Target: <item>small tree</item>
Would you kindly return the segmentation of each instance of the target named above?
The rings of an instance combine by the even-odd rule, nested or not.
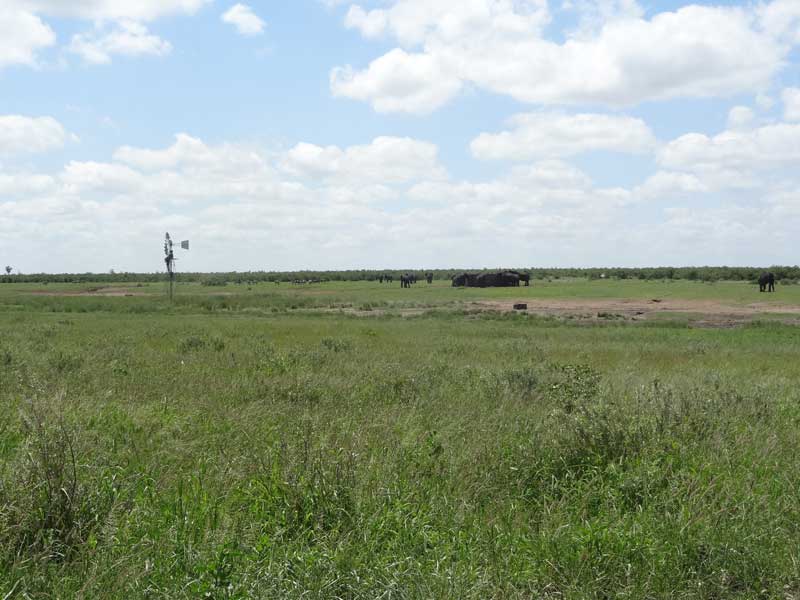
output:
[[[12,271],[12,267],[11,266],[7,266],[6,265],[5,270],[8,276],[9,275],[10,275]]]

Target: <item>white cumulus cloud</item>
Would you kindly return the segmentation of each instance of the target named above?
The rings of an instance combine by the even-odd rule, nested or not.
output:
[[[171,53],[172,47],[170,43],[151,33],[143,24],[131,21],[121,21],[108,32],[104,26],[98,26],[97,30],[91,33],[79,34],[74,35],[69,48],[71,52],[80,55],[86,62],[94,64],[108,64],[112,62],[112,55],[119,55],[133,57],[142,55],[161,56]]]
[[[729,112],[727,124],[729,129],[743,129],[749,127],[753,122],[755,118],[755,114],[751,108],[744,106],[734,106]]]
[[[800,4],[795,0],[773,0],[772,2],[760,3],[757,10],[763,27],[772,35],[780,38],[789,43],[800,43]]]
[[[151,270],[159,267],[155,232],[168,231],[197,243],[181,265],[188,270],[216,270],[438,266],[561,265],[644,264],[783,261],[794,255],[796,231],[800,224],[800,179],[796,167],[800,124],[773,123],[710,135],[689,134],[667,144],[657,155],[661,168],[630,187],[610,187],[596,183],[587,173],[564,159],[530,159],[493,176],[455,179],[441,166],[437,145],[413,138],[380,137],[359,145],[344,146],[301,143],[282,153],[235,141],[215,143],[183,133],[161,147],[122,146],[110,157],[70,161],[47,172],[31,173],[28,163],[15,173],[7,161],[0,165],[0,251],[24,271]],[[753,177],[749,189],[721,187],[717,176],[720,171],[756,172],[778,169],[776,178]],[[18,260],[13,255],[20,243],[33,237],[41,242]],[[555,146],[557,152],[570,154],[575,148],[570,137]],[[563,124],[554,129],[560,135],[573,129]],[[761,242],[767,234],[772,242],[765,251]],[[14,138],[28,140],[30,133]]]
[[[462,80],[453,74],[439,57],[428,54],[410,54],[398,48],[374,60],[366,71],[356,71],[349,66],[335,68],[331,73],[330,80],[332,93],[336,96],[357,99],[370,102],[375,110],[380,113],[403,112],[418,114],[427,114],[442,106],[459,93],[463,86]]]
[[[514,129],[495,134],[483,133],[473,140],[470,146],[473,155],[480,159],[526,160],[541,157],[567,157],[594,150],[606,150],[636,154],[648,152],[654,149],[657,141],[650,129],[642,120],[630,117],[598,114],[569,114],[549,112],[518,114],[509,121]]]
[[[745,131],[728,130],[715,136],[693,133],[682,136],[666,145],[660,153],[660,162],[670,168],[693,170],[705,167],[718,166],[734,169],[767,168],[776,166],[796,164],[800,161],[800,124],[777,123]]]
[[[345,179],[356,181],[396,184],[408,182],[417,179],[443,179],[447,174],[438,161],[438,148],[434,144],[409,138],[378,137],[369,144],[354,146],[343,149],[336,146],[323,147],[307,143],[300,143],[288,151],[282,162],[283,171],[299,177],[316,178]]]
[[[31,12],[48,16],[96,21],[101,20],[120,20],[151,21],[162,17],[180,14],[194,14],[204,6],[210,4],[213,0],[7,0],[5,1]]]
[[[547,0],[469,0],[465,2],[454,2],[450,0],[395,0],[390,8],[366,11],[358,5],[352,5],[345,20],[345,26],[359,30],[362,34],[374,37],[385,33],[394,37],[405,47],[423,44],[433,39],[449,42],[459,42],[465,38],[490,32],[515,37],[538,33],[550,20]]]
[[[0,68],[11,65],[37,65],[37,52],[55,44],[56,36],[52,29],[35,15],[13,7],[0,8]]]
[[[16,174],[4,174],[0,173],[0,193],[4,196],[31,195],[37,195],[51,191],[55,188],[55,180],[52,176],[39,174],[22,173]]]
[[[800,121],[800,88],[786,88],[782,94],[782,99],[784,106],[784,116],[786,120],[793,121]]]
[[[221,20],[226,23],[234,26],[240,34],[247,36],[255,36],[263,33],[265,23],[259,16],[255,14],[250,6],[238,3],[221,15]]]
[[[171,169],[185,165],[203,165],[210,166],[225,159],[224,154],[211,148],[201,140],[184,133],[176,134],[174,144],[166,149],[153,149],[122,146],[114,153],[114,159],[118,161],[143,170],[162,170]]]
[[[63,147],[67,138],[67,133],[62,125],[55,119],[51,117],[29,117],[17,115],[0,116],[0,155],[10,155],[29,154],[45,152]]]
[[[586,35],[601,28],[606,23],[613,20],[625,18],[641,18],[644,14],[644,10],[636,0],[563,0],[562,9],[576,12],[579,18],[579,26],[577,31],[571,33],[575,36]]]
[[[635,3],[626,2],[609,10],[613,17],[604,16],[601,25],[580,32],[561,41],[550,41],[543,32],[549,18],[546,1],[476,0],[458,4],[445,0],[395,0],[390,8],[367,11],[353,4],[344,23],[368,37],[393,37],[401,46],[372,61],[366,68],[338,67],[330,73],[333,94],[369,102],[377,111],[427,113],[439,108],[468,84],[524,102],[542,104],[598,104],[621,106],[668,98],[724,96],[766,87],[792,47],[782,32],[787,26],[776,24],[770,30],[763,25],[765,17],[753,8],[691,5],[643,19]]]
[[[641,185],[634,190],[634,194],[645,200],[661,200],[679,198],[692,198],[709,191],[708,187],[694,174],[668,171],[659,171],[652,175]]]
[[[88,62],[98,64],[108,64],[114,54],[131,56],[168,54],[171,49],[170,43],[150,33],[143,24],[161,18],[174,15],[192,15],[213,0],[2,0],[0,10],[0,68],[17,64],[36,66],[39,62],[38,51],[56,44],[56,35],[45,20],[52,18],[91,21],[95,30],[74,35],[68,46],[69,51],[80,55]]]

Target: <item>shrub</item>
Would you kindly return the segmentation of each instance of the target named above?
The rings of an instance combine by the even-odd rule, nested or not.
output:
[[[209,287],[222,287],[227,286],[227,280],[221,277],[215,277],[213,278],[207,278],[202,280],[201,285]]]
[[[186,353],[204,349],[207,345],[207,341],[201,337],[192,335],[185,338],[179,342],[178,347],[179,352]]]
[[[321,345],[326,349],[335,352],[343,352],[351,350],[353,346],[352,342],[349,340],[330,337],[326,337],[321,340]]]
[[[18,560],[23,556],[39,556],[49,560],[61,561],[69,559],[73,551],[86,542],[92,533],[105,519],[113,504],[113,494],[99,493],[84,474],[84,468],[79,462],[79,433],[66,424],[62,416],[52,406],[29,400],[23,413],[22,424],[24,443],[14,464],[10,464],[0,480],[0,549],[0,558],[3,562]],[[53,404],[59,407],[63,402],[63,397],[58,397]]]

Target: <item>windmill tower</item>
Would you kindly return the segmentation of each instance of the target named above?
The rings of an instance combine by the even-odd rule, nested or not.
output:
[[[176,259],[174,255],[173,242],[168,231],[165,235],[164,247],[165,261],[168,276],[169,286],[169,296],[171,302],[173,300],[176,271],[175,265]],[[185,250],[189,250],[189,240],[180,241],[180,247]]]

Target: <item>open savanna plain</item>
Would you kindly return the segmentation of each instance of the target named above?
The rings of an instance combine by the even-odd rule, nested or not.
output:
[[[407,289],[374,282],[205,286],[179,284],[173,304],[166,299],[164,285],[4,284],[0,286],[0,598],[775,598],[800,599],[800,285],[781,285],[770,295],[747,283],[536,280],[530,288],[454,289],[444,280]]]

